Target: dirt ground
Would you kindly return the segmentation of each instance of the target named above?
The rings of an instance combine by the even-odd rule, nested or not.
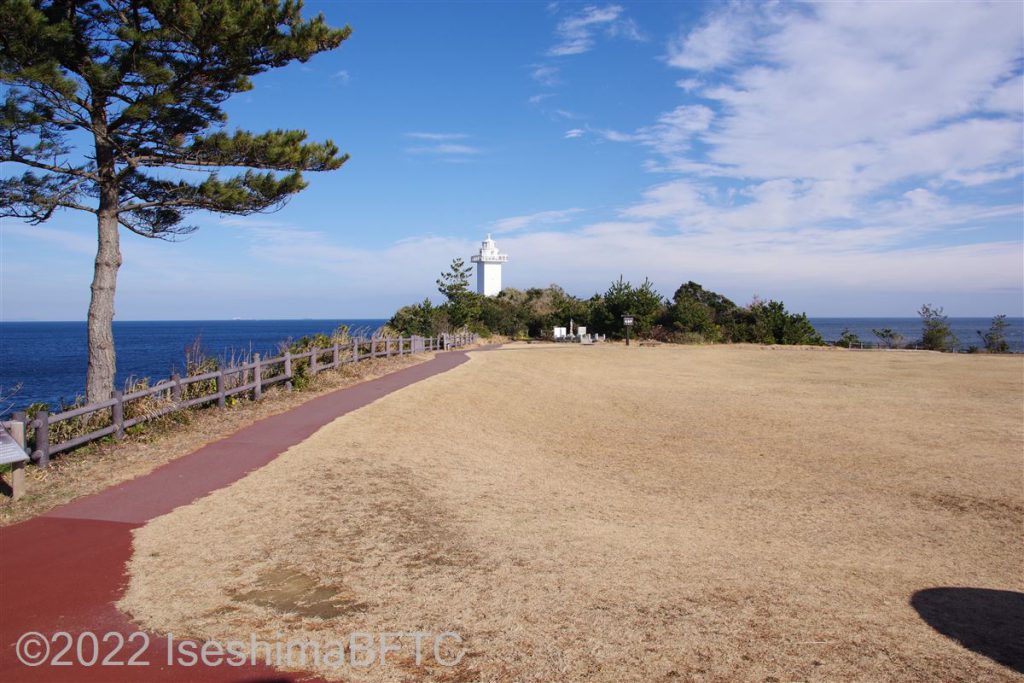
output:
[[[393,394],[335,421],[251,476],[139,529],[123,609],[144,626],[182,638],[337,641],[354,632],[457,632],[466,653],[456,667],[412,662],[409,648],[369,668],[321,666],[317,672],[329,678],[377,681],[674,681],[934,681],[1020,680],[1024,659],[1024,358],[735,346],[647,348],[513,345],[472,354],[471,362]]]

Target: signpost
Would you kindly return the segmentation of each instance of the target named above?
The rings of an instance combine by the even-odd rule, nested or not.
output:
[[[17,500],[23,496],[25,491],[25,465],[29,458],[24,449],[24,422],[16,421],[10,423],[10,434],[4,425],[0,423],[0,464],[11,464],[11,485],[12,499]]]
[[[634,319],[632,315],[625,314],[621,317],[623,317],[623,323],[625,327],[626,333],[626,345],[629,346],[630,344],[630,330],[634,323]]]

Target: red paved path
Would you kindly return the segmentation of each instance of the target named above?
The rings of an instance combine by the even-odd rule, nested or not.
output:
[[[125,564],[132,553],[132,530],[155,518],[233,482],[265,464],[334,419],[398,389],[466,362],[466,353],[455,350],[376,379],[320,396],[284,413],[267,418],[136,479],[59,507],[40,517],[0,529],[0,682],[111,681],[179,682],[184,681],[285,681],[313,679],[281,674],[268,667],[200,667],[168,666],[166,641],[159,635],[150,633],[150,644],[137,660],[150,662],[144,667],[110,666],[25,666],[15,656],[15,644],[24,632],[37,631],[62,647],[64,638],[52,639],[54,633],[64,631],[75,637],[88,630],[101,638],[110,631],[128,635],[140,630],[113,606],[126,587]],[[129,641],[112,661],[124,662],[140,648],[141,640]],[[114,650],[113,639],[100,645],[100,659]],[[76,660],[73,647],[63,659]],[[87,640],[84,654],[87,660],[91,650]],[[182,539],[196,544],[196,552],[202,551],[195,539]]]

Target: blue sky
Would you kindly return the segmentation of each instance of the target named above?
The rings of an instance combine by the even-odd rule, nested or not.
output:
[[[756,293],[813,315],[912,316],[921,303],[935,302],[953,316],[1021,315],[1024,307],[1024,111],[1021,3],[614,3],[378,3],[308,2],[307,12],[322,11],[333,25],[351,24],[354,34],[337,51],[258,77],[255,89],[230,101],[228,128],[305,128],[313,139],[332,138],[353,157],[339,172],[309,175],[310,188],[277,213],[247,217],[195,216],[201,230],[183,243],[169,244],[125,234],[117,304],[118,319],[385,317],[401,304],[437,296],[433,281],[456,255],[468,259],[488,231],[511,257],[504,274],[505,286],[526,287],[556,283],[583,297],[602,290],[621,274],[635,282],[649,276],[665,296],[691,278],[744,304]],[[40,227],[5,219],[0,232],[0,315],[4,319],[84,319],[95,244],[94,216],[66,211]]]

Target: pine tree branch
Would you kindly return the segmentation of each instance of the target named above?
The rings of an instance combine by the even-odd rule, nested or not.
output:
[[[94,181],[98,181],[98,176],[94,173],[85,170],[81,167],[52,165],[27,158],[12,151],[13,152],[0,153],[0,162],[11,162],[23,164],[23,165],[57,174],[70,175],[81,178]]]
[[[180,223],[188,212],[200,210],[243,215],[277,208],[306,186],[299,172],[334,170],[348,159],[332,142],[308,143],[304,131],[210,133],[211,128],[227,120],[221,105],[232,95],[252,88],[251,77],[336,47],[350,35],[350,28],[333,29],[320,16],[307,20],[301,16],[301,2],[290,0],[189,0],[161,2],[146,0],[106,0],[99,2],[0,0],[0,82],[11,86],[1,117],[0,160],[19,163],[40,175],[0,183],[0,196],[9,213],[37,221],[48,219],[58,207],[91,210],[82,199],[116,191],[120,225],[140,235],[168,239],[195,229]],[[200,184],[147,177],[141,170],[156,167],[203,173],[223,167],[277,170],[286,174],[248,172],[221,182],[214,174]],[[64,135],[72,126],[90,132],[94,143],[77,150],[77,140]]]

